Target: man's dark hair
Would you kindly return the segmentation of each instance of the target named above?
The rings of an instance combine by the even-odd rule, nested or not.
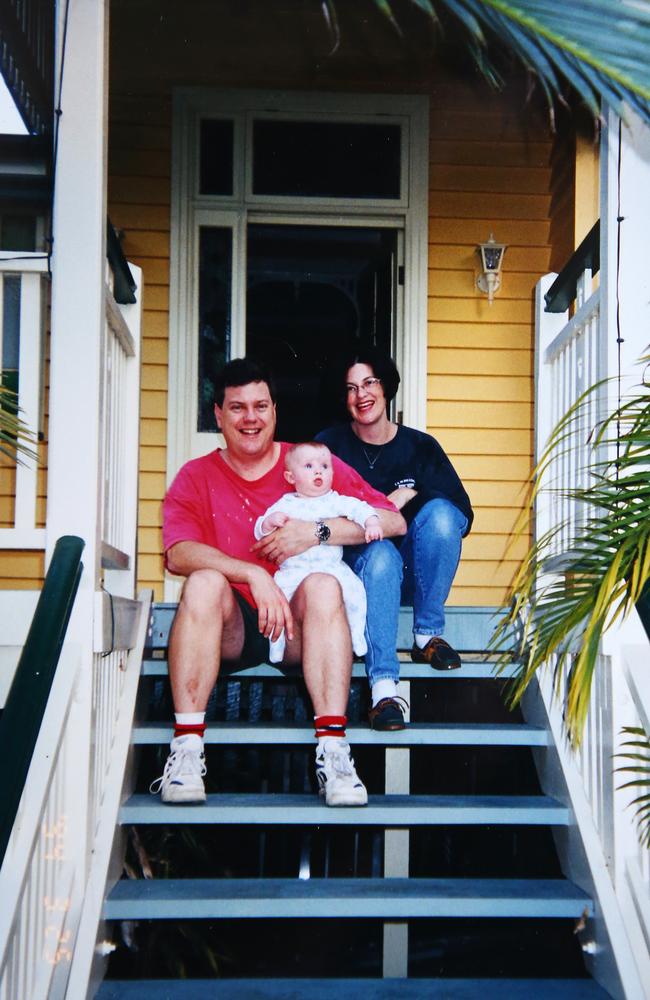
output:
[[[375,377],[380,378],[387,404],[393,400],[397,392],[400,382],[400,375],[397,367],[391,357],[379,349],[372,347],[359,347],[349,355],[341,372],[340,386],[342,395],[346,396],[347,373],[350,367],[356,364],[364,364],[371,368]]]
[[[276,403],[276,390],[274,381],[270,372],[263,364],[246,357],[234,359],[227,363],[217,374],[214,381],[214,402],[219,408],[223,407],[226,387],[238,387],[254,383],[264,382],[267,386],[273,403]]]

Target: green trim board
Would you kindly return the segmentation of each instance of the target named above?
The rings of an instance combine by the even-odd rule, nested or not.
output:
[[[59,538],[55,544],[52,557],[0,720],[0,743],[10,749],[12,765],[11,780],[6,783],[0,815],[0,862],[4,859],[27,779],[37,741],[50,695],[83,569],[82,554],[85,542],[79,537],[66,535]]]

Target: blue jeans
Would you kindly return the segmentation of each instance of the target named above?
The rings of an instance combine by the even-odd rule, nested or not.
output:
[[[414,633],[436,635],[443,634],[445,620],[444,607],[459,563],[463,534],[467,527],[467,518],[455,505],[443,498],[436,498],[426,503],[414,518],[406,535],[395,544],[387,540],[345,548],[345,560],[364,583],[368,605],[365,634],[368,646],[365,662],[370,685],[383,678],[399,681],[399,666],[396,651],[398,620],[400,604],[412,604],[414,609]]]

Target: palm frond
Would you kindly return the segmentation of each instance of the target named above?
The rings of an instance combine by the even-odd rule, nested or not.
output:
[[[0,381],[0,453],[12,460],[21,464],[24,458],[37,461],[37,455],[35,449],[37,445],[36,438],[21,418],[16,393]]]
[[[563,700],[568,735],[574,745],[579,745],[585,723],[602,634],[618,620],[627,616],[647,591],[650,579],[650,482],[650,390],[642,383],[637,394],[623,403],[597,430],[591,443],[593,449],[592,482],[587,488],[570,490],[565,494],[584,510],[584,518],[570,541],[559,570],[554,542],[564,526],[558,525],[539,538],[526,557],[511,587],[506,613],[493,638],[493,648],[501,652],[499,670],[511,661],[513,628],[519,627],[520,667],[507,689],[510,703],[517,704],[537,670],[545,663],[553,663],[555,695]],[[597,385],[583,394],[556,427],[532,477],[533,499],[539,498],[554,460],[569,451],[575,427],[584,426],[583,413],[602,386]],[[615,450],[616,458],[599,459],[603,447]]]
[[[468,48],[480,70],[494,83],[498,76],[487,51],[496,39],[504,43],[527,70],[536,76],[551,108],[554,100],[563,100],[560,79],[566,81],[597,118],[603,98],[623,117],[625,103],[637,111],[646,122],[650,121],[650,4],[645,0],[572,0],[569,10],[562,0],[410,0],[436,22],[438,11],[444,10],[461,25]],[[399,30],[398,19],[389,0],[374,0],[376,7]]]
[[[628,749],[622,750],[615,756],[628,760],[632,763],[616,768],[616,773],[630,773],[636,775],[632,779],[619,786],[619,789],[633,788],[641,790],[641,794],[630,802],[630,806],[635,807],[635,818],[637,823],[640,843],[644,846],[650,848],[650,791],[645,791],[650,785],[650,737],[642,727],[623,727],[622,734],[635,738],[624,741],[621,746]]]

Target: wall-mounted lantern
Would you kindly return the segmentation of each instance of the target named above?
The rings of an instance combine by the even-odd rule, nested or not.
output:
[[[480,290],[488,295],[488,303],[492,303],[495,292],[499,289],[501,282],[501,271],[506,245],[495,241],[493,234],[490,234],[489,240],[478,245],[476,250],[480,257],[482,273],[477,278],[477,286]]]

